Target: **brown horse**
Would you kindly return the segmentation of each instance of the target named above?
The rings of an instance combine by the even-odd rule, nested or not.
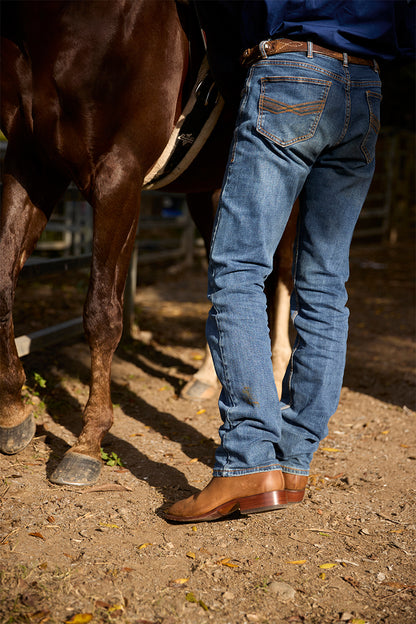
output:
[[[100,450],[102,438],[112,425],[113,413],[110,395],[110,370],[112,358],[122,332],[123,290],[136,233],[143,180],[164,149],[181,110],[181,100],[190,63],[189,59],[187,5],[168,0],[32,1],[2,2],[2,98],[1,123],[8,140],[3,183],[0,243],[0,447],[3,452],[14,453],[25,447],[33,437],[35,426],[29,407],[22,402],[21,391],[25,375],[15,347],[12,316],[13,299],[19,272],[32,251],[51,214],[54,206],[72,179],[91,205],[94,215],[93,253],[90,282],[84,309],[84,326],[91,353],[91,378],[89,399],[84,411],[82,431],[74,446],[66,454],[52,477],[57,483],[88,484],[96,480],[101,469]],[[171,189],[193,193],[212,192],[220,186],[232,130],[232,120],[225,114],[204,150],[179,182],[172,184]],[[192,208],[199,196],[193,194],[191,201]]]

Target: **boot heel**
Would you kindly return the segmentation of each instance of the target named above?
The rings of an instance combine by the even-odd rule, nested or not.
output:
[[[245,514],[255,513],[282,508],[283,508],[288,504],[286,490],[274,490],[276,491],[267,492],[243,498],[239,500],[240,513]]]
[[[285,491],[287,496],[287,500],[288,504],[300,503],[303,499],[304,498],[305,490],[292,490],[286,489]]]

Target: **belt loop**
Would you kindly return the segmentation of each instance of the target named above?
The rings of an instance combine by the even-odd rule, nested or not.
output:
[[[313,58],[313,45],[312,41],[307,41],[307,58]]]
[[[379,67],[378,63],[376,59],[373,59],[373,68],[375,72],[379,73]]]
[[[265,49],[265,47],[267,43],[266,39],[265,41],[261,41],[259,44],[259,50],[261,54],[262,59],[267,59],[267,53]]]
[[[343,52],[343,65],[344,67],[348,67],[348,54],[345,52]]]

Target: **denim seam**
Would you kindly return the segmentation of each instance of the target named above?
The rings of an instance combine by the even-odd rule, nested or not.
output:
[[[223,469],[213,469],[213,476],[234,476],[236,472],[240,475],[253,474],[264,472],[270,472],[274,471],[279,470],[284,473],[305,476],[309,476],[309,470],[305,469],[297,468],[283,464],[280,462],[263,466],[248,468],[241,468],[231,469],[227,468]]]
[[[344,125],[342,130],[338,141],[334,143],[334,147],[340,145],[344,138],[347,132],[349,126],[351,115],[351,83],[350,79],[348,66],[343,68],[346,74],[345,87],[345,112]]]
[[[214,469],[214,475],[217,474],[226,472],[229,473],[242,473],[246,474],[260,472],[267,472],[273,470],[280,470],[280,465],[281,467],[280,461],[279,463],[275,463],[262,466],[258,466],[249,468],[228,468]]]
[[[233,136],[233,141],[230,152],[230,164],[234,162],[237,145],[238,141],[237,136],[238,127],[245,107],[246,106],[249,94],[249,87],[252,79],[253,69],[252,67],[246,79],[244,90],[244,95],[241,100],[238,113],[238,117],[236,123]],[[229,177],[227,172],[227,179]],[[225,181],[223,185],[225,185]]]
[[[351,83],[351,87],[355,88],[359,88],[376,87],[380,88],[381,84],[381,81],[359,81],[351,80],[350,83]]]
[[[302,476],[308,476],[309,472],[309,471],[305,469],[295,468],[291,466],[288,466],[280,462],[280,466],[283,473],[292,474],[298,474]]]
[[[265,61],[261,61],[253,67],[261,67],[263,68],[268,65],[274,66],[279,65],[283,67],[289,67],[302,69],[306,69],[320,73],[331,77],[336,80],[340,82],[344,82],[345,80],[344,76],[331,71],[312,64],[296,61],[286,61],[282,59],[273,61],[271,60]]]
[[[374,112],[371,99],[372,97],[381,101],[381,94],[374,92],[370,91],[366,91],[366,97],[368,105],[369,111],[369,125],[368,130],[361,144],[361,150],[366,160],[367,164],[371,163],[374,157],[374,150],[372,155],[366,147],[366,145],[371,132],[374,132],[377,137],[380,127],[380,122]]]
[[[219,321],[219,317],[218,312],[214,304],[213,308],[215,311],[215,322],[217,326],[218,336],[218,347],[221,354],[221,359],[223,363],[224,378],[225,378],[228,388],[227,392],[230,398],[233,407],[235,407],[235,402],[233,394],[231,389],[231,385],[226,358],[224,357],[223,346],[223,332]],[[227,455],[225,464],[224,469],[229,462],[229,452],[226,445],[226,439],[228,431],[224,431],[222,436],[221,445],[223,449]],[[224,419],[224,425],[226,422],[229,426],[229,429],[232,429],[232,425],[231,421],[229,417],[229,410],[227,407],[226,413]]]
[[[297,281],[296,276],[298,263],[299,251],[300,228],[302,217],[299,211],[297,226],[297,234],[294,248],[293,271],[293,289],[295,301],[295,309],[292,318],[292,322],[294,322],[299,310],[299,303],[298,294],[296,286]],[[293,347],[290,360],[290,373],[288,378],[289,406],[290,408],[293,404],[292,380],[294,372],[294,358],[299,342],[298,338],[297,336]]]
[[[339,74],[312,64],[296,61],[287,61],[282,59],[278,60],[272,60],[268,59],[267,61],[260,61],[253,66],[253,68],[258,67],[266,67],[270,65],[274,66],[279,65],[283,67],[294,67],[311,70],[331,77],[340,82],[345,82],[345,77]],[[379,86],[380,82],[380,79],[373,81],[367,79],[362,81],[358,80],[354,80],[354,86],[375,86]]]

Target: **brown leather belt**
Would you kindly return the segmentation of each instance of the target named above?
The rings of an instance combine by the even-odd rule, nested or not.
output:
[[[299,41],[287,39],[267,40],[262,47],[264,52],[263,56],[259,45],[245,50],[240,59],[241,64],[246,67],[260,60],[273,55],[288,52],[308,52],[308,42],[304,41]],[[331,50],[313,43],[310,48],[315,53],[322,54],[341,61],[353,64],[367,65],[375,67],[375,61],[372,59],[367,59],[344,54],[344,53]]]

